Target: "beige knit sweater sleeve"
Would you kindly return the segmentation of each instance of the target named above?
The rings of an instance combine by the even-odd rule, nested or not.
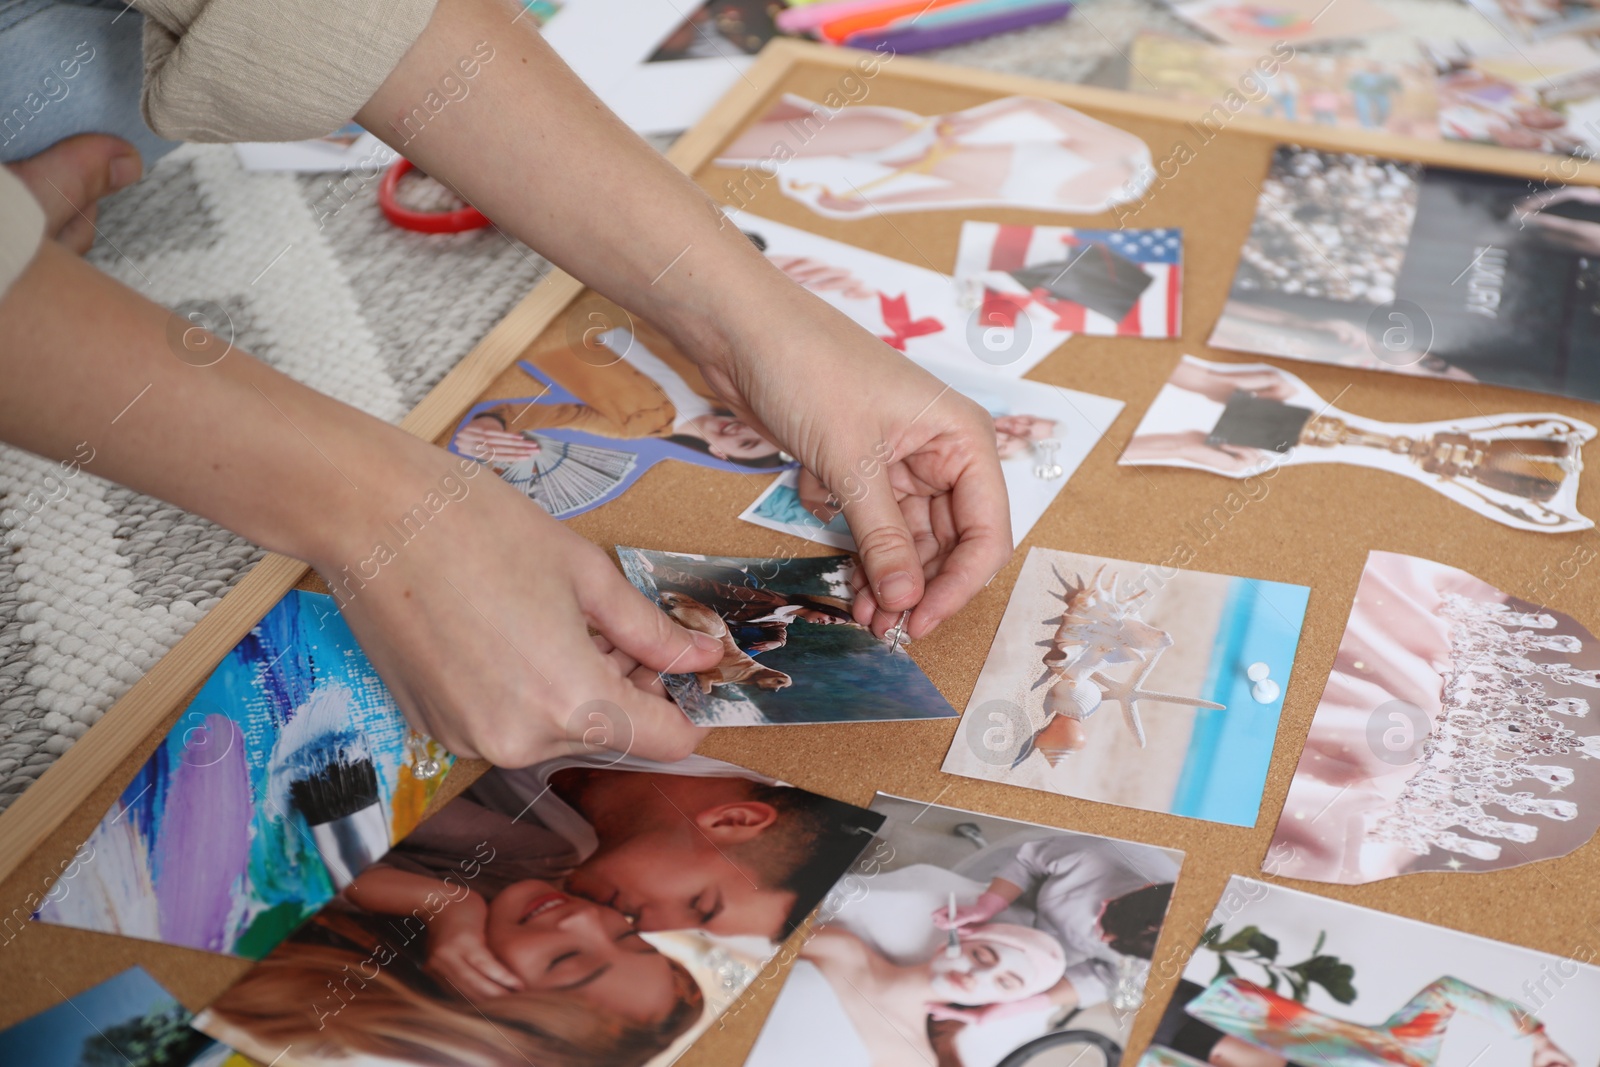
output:
[[[425,27],[437,0],[135,0],[145,17],[143,114],[153,130],[166,138],[199,141],[282,141],[317,137],[344,125],[378,88]]]
[[[169,139],[218,142],[299,140],[323,135],[346,123],[373,94],[425,27],[438,0],[133,0],[145,16],[143,112],[152,130]],[[0,295],[6,291],[32,258],[43,235],[44,217],[25,187],[0,167]]]

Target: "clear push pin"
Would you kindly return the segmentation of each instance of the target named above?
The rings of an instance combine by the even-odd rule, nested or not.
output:
[[[430,739],[425,735],[413,733],[409,740],[412,755],[411,774],[418,780],[426,781],[436,776],[441,771],[441,763],[431,753],[429,746]]]
[[[1037,461],[1032,471],[1038,479],[1049,481],[1059,479],[1065,474],[1065,470],[1058,460],[1060,442],[1055,439],[1042,439],[1033,445]]]
[[[909,636],[906,631],[907,624],[911,613],[909,609],[903,612],[898,622],[886,632],[884,640],[891,654],[895,652],[903,650],[904,646],[909,643]]]

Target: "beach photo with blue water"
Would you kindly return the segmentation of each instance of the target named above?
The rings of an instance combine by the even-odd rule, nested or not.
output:
[[[618,556],[630,581],[685,627],[720,638],[726,651],[718,667],[695,675],[670,675],[664,680],[671,695],[695,723],[720,726],[878,721],[953,717],[956,713],[904,649],[896,651],[851,619],[853,557],[835,556],[783,559],[749,559],[660,552],[618,546]]]
[[[793,535],[809,541],[848,551],[856,550],[855,542],[842,511],[836,513],[826,523],[808,508],[799,494],[799,471],[788,471],[779,475],[740,515],[741,520],[766,528]]]
[[[1034,548],[1026,559],[943,769],[952,773],[1097,801],[1241,826],[1255,825],[1309,595],[1303,586]]]
[[[48,893],[37,918],[48,922],[254,958],[262,957],[417,822],[452,759],[442,748],[413,734],[329,596],[294,590],[229,652]]]

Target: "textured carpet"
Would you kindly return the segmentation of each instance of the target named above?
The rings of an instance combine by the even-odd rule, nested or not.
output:
[[[410,409],[536,281],[547,265],[529,250],[492,230],[446,237],[409,234],[390,227],[375,209],[375,184],[340,175],[294,176],[246,174],[226,146],[186,146],[162,161],[145,180],[102,204],[101,238],[89,258],[108,273],[171,308],[206,301],[222,311],[221,328],[236,345],[317,389],[392,421]],[[200,518],[80,472],[70,477],[57,465],[0,445],[0,810],[9,804],[195,623],[260,555],[252,546]],[[1121,85],[1128,43],[1141,28],[1196,36],[1157,0],[1087,0],[1065,21],[934,52],[927,57],[1002,72]],[[1481,19],[1451,0],[1387,0],[1412,26],[1455,35],[1482,29]],[[1404,54],[1410,31],[1363,44],[1372,54]]]

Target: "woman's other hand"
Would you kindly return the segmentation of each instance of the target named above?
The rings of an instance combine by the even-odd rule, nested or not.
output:
[[[410,721],[457,754],[514,767],[600,747],[667,761],[691,752],[701,734],[660,690],[657,671],[691,672],[712,667],[722,656],[720,643],[682,628],[630,585],[606,553],[564,527],[489,470],[418,442],[408,455],[408,476],[360,481],[384,487],[384,500],[348,519],[334,550],[311,561],[331,586],[343,615]]]

